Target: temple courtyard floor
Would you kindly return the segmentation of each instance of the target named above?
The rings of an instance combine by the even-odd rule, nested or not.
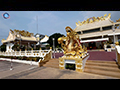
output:
[[[33,65],[24,64],[18,63],[12,63],[12,66],[13,70],[10,70],[11,66],[11,63],[6,61],[0,61],[0,79],[116,79],[118,78],[107,76],[94,74],[83,72],[84,73],[73,71],[75,70],[61,70],[56,68],[46,67],[44,66],[40,67]],[[111,61],[115,61],[115,53],[114,51],[110,52],[100,51],[88,51],[90,55],[90,56],[88,60],[96,60]],[[61,57],[59,56],[63,56],[63,53],[56,53],[56,58]]]
[[[4,61],[3,61],[1,62],[0,63],[3,63],[1,64],[3,65],[0,64],[0,79],[114,79],[116,78],[105,76],[92,74],[86,73],[82,73],[71,70],[62,70],[54,68],[48,67],[40,67],[23,64],[15,63],[13,63],[13,70],[10,70],[9,64],[11,63]],[[3,66],[4,65],[6,66]]]

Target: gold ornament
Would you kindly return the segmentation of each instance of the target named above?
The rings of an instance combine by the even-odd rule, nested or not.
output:
[[[87,50],[84,46],[84,50],[82,47],[80,43],[78,34],[74,31],[68,26],[64,29],[66,29],[67,35],[68,36],[64,37],[65,36],[58,38],[58,43],[61,44],[62,49],[63,47],[64,53],[67,57],[68,56],[82,56],[84,51],[88,51]],[[63,42],[64,40],[65,42],[66,43]]]
[[[76,21],[76,26],[79,26],[77,22]]]

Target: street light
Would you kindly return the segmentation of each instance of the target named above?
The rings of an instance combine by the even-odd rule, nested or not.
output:
[[[55,38],[53,38],[53,43],[54,55],[54,59],[55,57],[55,43],[54,42]]]
[[[114,41],[114,47],[115,45],[115,27],[113,27],[113,31]]]

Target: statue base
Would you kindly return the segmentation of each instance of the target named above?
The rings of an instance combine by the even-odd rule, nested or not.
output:
[[[89,57],[89,53],[85,53],[87,54],[81,57],[83,58],[80,58],[76,57],[78,58],[71,56],[64,56],[59,58],[59,69],[66,69],[66,64],[75,64],[75,70],[78,72],[83,72],[84,70],[85,65],[86,61]]]

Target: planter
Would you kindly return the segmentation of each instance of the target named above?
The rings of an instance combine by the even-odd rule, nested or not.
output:
[[[107,48],[107,52],[111,52],[111,48]]]

